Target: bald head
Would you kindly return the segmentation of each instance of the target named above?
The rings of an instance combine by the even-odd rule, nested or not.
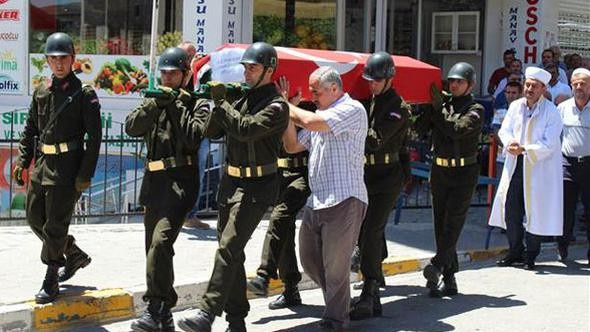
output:
[[[185,41],[178,45],[179,48],[181,48],[187,52],[189,56],[189,59],[193,59],[197,52],[195,44],[189,41]]]

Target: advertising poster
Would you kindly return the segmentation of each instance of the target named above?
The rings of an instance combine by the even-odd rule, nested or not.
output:
[[[88,55],[80,54],[76,56],[76,60],[73,66],[73,71],[84,84],[92,85],[100,98],[108,97],[127,98],[141,98],[140,91],[148,87],[148,70],[149,62],[147,56],[118,55]],[[29,58],[30,64],[29,79],[30,95],[41,82],[50,80],[51,76],[51,72],[46,62],[45,54],[30,54]]]
[[[26,58],[25,54],[26,48],[22,46],[27,44],[25,11],[28,1],[22,0],[0,0],[0,94],[13,94],[20,95],[24,94],[24,85],[26,77]]]

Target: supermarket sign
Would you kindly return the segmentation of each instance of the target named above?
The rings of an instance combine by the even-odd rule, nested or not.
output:
[[[25,93],[26,71],[26,47],[22,47],[28,43],[25,32],[25,26],[26,22],[25,18],[28,1],[18,1],[0,0],[0,95],[10,94],[13,95],[21,95]]]

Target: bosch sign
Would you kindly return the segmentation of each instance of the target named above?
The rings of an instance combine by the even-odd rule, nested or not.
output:
[[[524,60],[523,58],[525,64],[537,62],[538,46],[538,41],[536,37],[535,37],[538,30],[537,26],[539,21],[537,3],[538,5],[539,0],[527,0],[526,21],[525,39]]]

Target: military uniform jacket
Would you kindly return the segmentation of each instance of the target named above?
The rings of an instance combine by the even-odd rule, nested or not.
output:
[[[439,109],[429,109],[419,116],[416,122],[416,130],[421,133],[425,133],[432,129],[432,146],[434,157],[447,158],[453,158],[472,157],[477,155],[479,139],[482,130],[484,109],[482,105],[476,103],[471,95],[459,97],[452,97],[443,103]]]
[[[31,181],[46,185],[64,185],[73,186],[76,178],[89,182],[94,173],[100,148],[102,132],[101,128],[100,105],[97,95],[91,87],[82,85],[80,80],[72,73],[60,80],[54,76],[50,85],[41,84],[34,92],[23,134],[19,146],[20,155],[17,161],[18,165],[27,169],[35,156],[36,159],[31,175]],[[79,144],[78,148],[64,153],[49,155],[41,153],[39,147],[40,143],[51,145],[75,141]],[[48,127],[46,126],[54,116],[56,111],[65,103],[68,105],[58,114],[56,121]],[[85,149],[83,142],[85,135],[87,135]],[[41,142],[36,143],[36,136]]]
[[[220,106],[216,106],[213,110],[207,132],[208,137],[218,138],[225,134],[227,139],[227,161],[229,165],[243,167],[254,167],[276,163],[282,143],[282,135],[287,126],[289,119],[288,106],[273,84],[267,85],[251,90],[247,94],[232,105],[224,101]]]
[[[377,159],[387,153],[391,155],[398,155],[404,167],[409,166],[409,159],[406,147],[406,142],[408,130],[410,125],[409,118],[409,107],[397,93],[392,89],[389,90],[373,98],[368,111],[369,126],[365,146],[365,155],[375,155]],[[395,183],[403,181],[404,175],[400,167],[398,162],[388,164],[365,165],[365,181],[369,194],[390,192],[396,189]]]
[[[207,127],[206,136],[212,138],[219,138],[225,134],[227,142],[227,153],[226,162],[230,165],[236,167],[252,167],[276,164],[279,152],[282,147],[282,135],[288,124],[289,118],[288,106],[272,82],[271,83],[249,91],[232,105],[225,101],[213,108]],[[253,192],[257,192],[258,199],[263,200],[271,204],[275,203],[276,194],[273,190],[265,189],[263,185],[249,187],[245,182],[263,182],[263,179],[249,178],[240,179],[242,184]]]
[[[147,148],[147,162],[171,158],[178,160],[192,159],[191,165],[184,165],[159,171],[150,171],[146,170],[142,184],[140,195],[140,204],[152,207],[192,206],[197,198],[199,181],[197,156],[199,147],[203,134],[204,124],[208,115],[209,107],[207,101],[201,99],[197,101],[192,97],[181,94],[178,98],[163,108],[157,106],[155,99],[147,98],[126,117],[125,128],[127,134],[133,137],[143,137]]]

